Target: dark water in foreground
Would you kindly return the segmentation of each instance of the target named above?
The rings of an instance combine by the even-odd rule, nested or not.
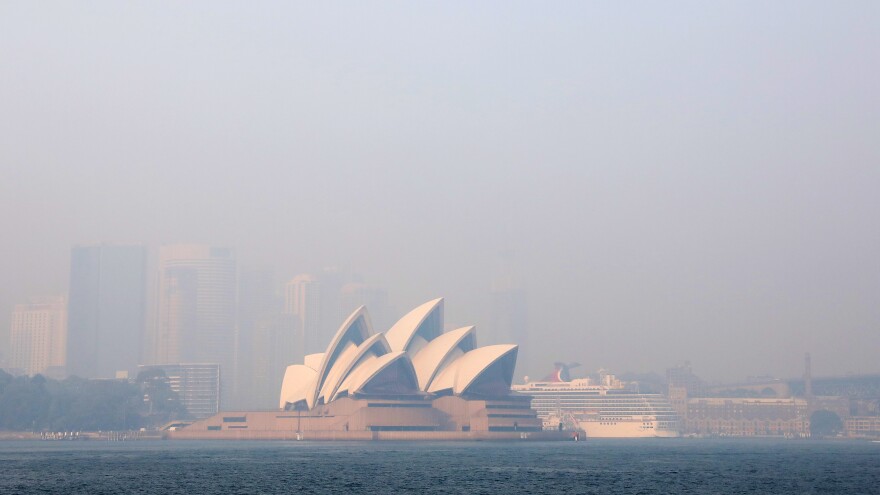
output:
[[[867,494],[880,492],[880,443],[804,441],[654,439],[548,443],[386,443],[230,442],[31,442],[0,441],[0,494],[65,493],[101,494],[122,493],[162,494],[345,493],[761,493],[790,494],[815,493]]]

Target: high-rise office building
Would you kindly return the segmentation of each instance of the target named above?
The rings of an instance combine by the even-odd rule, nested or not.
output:
[[[156,364],[201,363],[216,363],[220,365],[221,405],[236,403],[233,393],[234,388],[236,336],[236,263],[232,249],[202,245],[172,245],[160,247],[159,264],[158,317],[156,322],[155,353]]]
[[[284,301],[276,289],[274,273],[269,270],[242,270],[239,277],[238,346],[236,388],[240,390],[241,403],[239,408],[260,409],[277,407],[279,390],[287,366],[301,358],[302,349],[296,349],[297,328],[293,318],[283,313]]]
[[[683,365],[666,369],[666,380],[668,388],[678,388],[683,389],[687,397],[693,398],[696,397],[703,397],[707,396],[708,390],[708,385],[692,371],[691,362],[685,361]]]
[[[511,342],[520,346],[520,352],[517,364],[521,369],[537,365],[532,362],[529,351],[531,347],[528,322],[528,314],[527,293],[523,286],[513,251],[505,251],[498,253],[495,275],[492,281],[490,296],[490,338],[497,342]]]
[[[11,344],[11,368],[29,375],[40,374],[61,375],[65,366],[67,321],[67,311],[66,302],[63,297],[59,297],[29,303],[16,305],[12,313],[10,330]]]
[[[322,347],[326,339],[322,338],[324,334],[322,323],[323,309],[322,298],[323,292],[322,285],[314,276],[306,274],[300,274],[286,284],[284,312],[294,318],[300,337],[300,342],[295,343],[295,347],[301,348],[304,354],[309,354],[325,351]]]
[[[341,293],[342,287],[351,282],[360,282],[360,278],[353,274],[349,268],[345,267],[331,266],[321,270],[318,276],[320,283],[320,324],[319,331],[321,336],[319,340],[322,344],[317,346],[320,350],[315,352],[322,352],[324,343],[336,333],[340,324],[339,316],[342,312]]]
[[[71,257],[68,315],[67,360],[67,373],[85,378],[113,378],[119,372],[133,372],[139,363],[145,322],[146,288],[146,248],[140,245],[130,246],[103,245],[77,247],[72,248]]]
[[[261,375],[266,365],[266,355],[258,351],[266,349],[266,342],[272,329],[272,308],[274,297],[273,277],[271,271],[247,269],[242,268],[239,273],[238,282],[238,296],[236,353],[235,364],[234,395],[242,399],[241,404],[235,404],[230,406],[237,409],[247,409],[254,408],[259,384],[255,376],[259,370]]]
[[[521,345],[526,344],[528,337],[527,301],[525,289],[516,287],[496,288],[491,291],[491,319],[490,324],[493,333],[493,337],[499,341],[509,341]]]

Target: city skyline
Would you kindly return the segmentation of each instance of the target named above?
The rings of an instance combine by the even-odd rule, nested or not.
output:
[[[5,460],[0,492],[343,493],[870,493],[880,482],[880,227],[880,0],[828,0],[623,2],[488,0],[477,2],[0,1],[0,458]]]
[[[74,246],[71,252],[72,268],[78,259],[90,259],[95,269],[101,266],[101,253],[114,252],[117,266],[125,251],[144,254],[135,256],[136,266],[146,265],[150,250],[158,260],[158,281],[153,295],[145,285],[141,297],[152,300],[156,319],[142,314],[142,333],[129,335],[128,339],[142,339],[148,344],[141,349],[144,357],[135,360],[133,365],[106,368],[103,373],[76,372],[68,363],[49,372],[54,376],[73,375],[96,378],[109,378],[120,372],[137,370],[138,366],[173,365],[200,362],[225,362],[231,375],[223,378],[228,388],[224,394],[235,398],[235,404],[264,406],[273,401],[288,361],[300,359],[306,354],[324,351],[319,347],[308,347],[296,299],[305,295],[300,286],[304,283],[311,285],[312,299],[310,303],[313,339],[319,341],[331,335],[347,313],[363,303],[378,302],[379,313],[389,311],[388,290],[362,282],[364,278],[349,269],[325,268],[317,272],[327,276],[339,290],[331,296],[318,277],[310,274],[298,274],[286,282],[280,282],[272,269],[238,269],[233,249],[206,245],[172,244],[154,247],[103,242],[92,246]],[[226,301],[233,300],[232,304],[219,304],[232,312],[226,314],[235,321],[226,337],[235,346],[215,342],[216,356],[228,356],[220,359],[206,359],[205,349],[191,342],[181,355],[180,348],[172,356],[162,343],[163,322],[163,266],[172,265],[176,287],[187,270],[193,283],[198,277],[193,265],[203,265],[213,254],[229,259],[223,278],[234,281],[226,289]],[[515,277],[495,277],[489,290],[489,343],[516,342],[521,346],[541,337],[528,335],[526,292]],[[518,368],[516,380],[520,382],[524,374],[543,373],[551,367],[550,362],[532,362],[529,371]],[[17,323],[14,314],[10,324],[9,356],[5,362],[9,369],[16,370],[12,331]],[[742,369],[742,373],[725,380],[713,379],[713,383],[734,383],[757,375],[752,370]],[[15,306],[41,308],[49,302],[67,299],[43,297]],[[641,372],[658,373],[683,361],[668,361],[663,367]],[[774,375],[781,379],[797,378],[797,369],[788,374]],[[71,281],[84,275],[81,269],[70,271]],[[198,331],[191,313],[189,331]],[[498,257],[505,263],[509,263],[510,252]],[[333,301],[329,307],[318,303],[322,298]],[[610,366],[617,372],[629,373],[633,371]],[[341,310],[339,318],[333,319],[334,308]],[[189,299],[197,297],[192,286]],[[63,355],[80,352],[74,348]],[[71,329],[66,328],[64,344]],[[100,359],[92,359],[94,368]],[[114,347],[112,341],[103,347]],[[391,323],[376,328],[389,328]],[[456,325],[447,323],[448,330]]]
[[[476,324],[483,336],[491,335],[491,288],[499,258],[508,258],[527,294],[530,341],[522,363],[579,362],[642,373],[690,359],[711,380],[733,379],[743,374],[797,374],[803,352],[824,353],[815,370],[820,375],[878,371],[875,349],[880,348],[880,232],[873,217],[880,208],[880,97],[878,11],[874,2],[839,5],[811,1],[795,3],[667,4],[484,4],[479,6],[286,4],[259,9],[246,4],[153,6],[121,4],[90,9],[66,3],[0,5],[0,45],[15,48],[0,69],[0,227],[6,241],[0,261],[0,321],[8,323],[15,304],[66,291],[70,246],[111,242],[154,246],[196,243],[233,248],[241,262],[274,268],[281,281],[310,272],[335,294],[344,284],[324,268],[355,269],[369,284],[385,288],[395,312],[443,294],[451,301],[448,321]],[[0,335],[6,356],[10,329],[4,323]]]

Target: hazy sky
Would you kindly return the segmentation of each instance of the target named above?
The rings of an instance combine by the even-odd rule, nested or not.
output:
[[[500,254],[508,251],[528,293],[534,374],[561,359],[621,371],[659,371],[689,358],[696,372],[713,381],[762,374],[792,377],[802,373],[803,352],[811,351],[816,375],[880,370],[880,2],[396,2],[308,3],[202,2],[5,2],[0,3],[0,333],[4,343],[12,305],[30,297],[66,293],[70,245],[105,241],[146,243],[199,242],[233,246],[241,264],[274,266],[282,277],[328,265],[350,264],[372,282],[386,287],[398,311],[437,296],[446,296],[448,323],[488,325],[488,293]]]

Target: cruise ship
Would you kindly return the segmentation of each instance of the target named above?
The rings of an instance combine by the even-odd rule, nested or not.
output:
[[[598,381],[590,378],[568,379],[568,366],[558,363],[556,372],[543,380],[513,385],[512,390],[532,396],[532,407],[543,420],[545,429],[578,429],[584,431],[586,438],[624,438],[679,437],[679,418],[664,396],[660,394],[648,394],[640,393],[604,370],[600,370]]]

